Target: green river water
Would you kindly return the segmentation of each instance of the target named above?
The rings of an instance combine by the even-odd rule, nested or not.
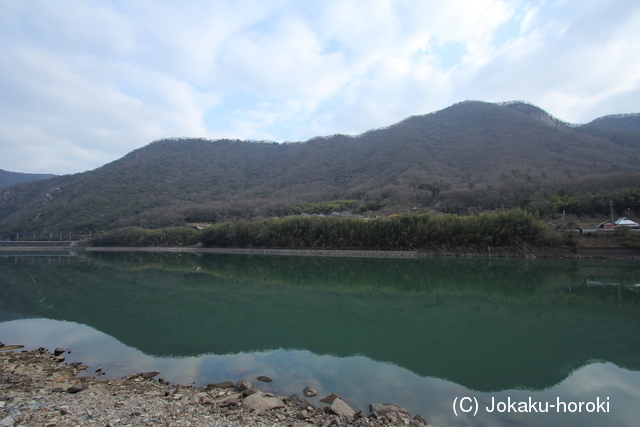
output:
[[[95,253],[78,256],[0,256],[0,341],[29,347],[71,348],[67,361],[81,361],[93,367],[101,366],[111,378],[148,370],[161,371],[164,378],[175,383],[206,383],[247,378],[263,390],[285,396],[311,385],[323,396],[335,392],[354,408],[367,410],[369,403],[393,402],[425,417],[432,425],[515,426],[636,426],[640,420],[640,263],[631,261],[589,260],[456,259],[364,259],[196,254]],[[259,374],[273,378],[272,384],[254,381]]]

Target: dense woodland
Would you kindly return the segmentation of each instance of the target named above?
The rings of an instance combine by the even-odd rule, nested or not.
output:
[[[567,213],[607,219],[612,200],[615,214],[634,217],[640,212],[640,115],[634,114],[602,117],[582,126],[566,124],[529,103],[517,102],[499,104],[467,101],[430,114],[411,117],[389,127],[372,130],[356,136],[338,135],[314,138],[304,142],[282,143],[232,140],[172,139],[158,140],[94,171],[17,184],[0,190],[0,233],[6,237],[20,233],[43,237],[70,233],[85,235],[129,227],[145,229],[180,227],[193,223],[256,222],[287,215],[344,213],[372,218],[399,213],[426,213],[468,215],[489,211],[505,211],[516,207],[548,218]]]

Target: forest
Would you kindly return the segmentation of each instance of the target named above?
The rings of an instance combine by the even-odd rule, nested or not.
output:
[[[610,217],[610,202],[616,216],[637,217],[640,211],[640,114],[605,116],[584,125],[569,125],[527,102],[493,103],[466,101],[430,114],[410,117],[398,123],[358,135],[330,135],[299,142],[277,143],[266,141],[212,140],[193,138],[172,138],[153,142],[93,171],[16,184],[0,189],[0,235],[42,238],[63,234],[86,236],[129,227],[149,230],[203,224],[254,223],[292,215],[341,213],[371,218],[396,214],[455,214],[468,217],[485,212],[504,212],[516,207],[547,219],[569,214],[601,220]]]

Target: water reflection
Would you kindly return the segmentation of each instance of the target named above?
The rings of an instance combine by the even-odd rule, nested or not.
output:
[[[147,355],[89,327],[69,322],[40,319],[23,319],[0,323],[0,334],[6,342],[22,342],[29,348],[62,346],[71,350],[66,356],[68,362],[81,361],[91,366],[86,375],[91,375],[95,367],[101,366],[109,377],[122,377],[132,372],[161,371],[164,378],[172,382],[204,384],[211,382],[249,378],[261,390],[281,395],[300,392],[309,384],[321,393],[310,401],[319,406],[319,398],[333,392],[342,395],[349,404],[357,408],[366,408],[371,402],[397,402],[415,413],[422,413],[432,425],[520,426],[633,425],[629,420],[637,419],[636,403],[640,397],[640,373],[623,370],[609,363],[593,363],[573,373],[571,377],[554,387],[540,391],[508,390],[490,393],[475,392],[455,383],[440,379],[420,376],[406,369],[387,363],[377,362],[363,356],[339,357],[314,354],[305,350],[277,350],[227,355],[208,355],[185,357],[156,357]],[[481,408],[490,407],[492,399],[503,401],[509,399],[521,401],[527,400],[555,402],[558,396],[567,401],[585,401],[608,397],[615,406],[610,413],[553,414],[520,414],[488,413],[484,408],[476,418],[469,415],[455,417],[451,406],[455,397],[470,396],[478,398]],[[254,379],[259,375],[267,375],[273,379],[273,383],[260,383]],[[3,313],[4,318],[10,317],[7,313]]]
[[[541,425],[549,419],[485,413],[482,419],[452,418],[451,404],[456,397],[471,393],[486,405],[491,396],[533,396],[537,399],[584,398],[606,392],[619,403],[637,395],[640,385],[636,371],[640,369],[638,329],[640,322],[640,304],[636,284],[640,282],[640,267],[635,263],[620,262],[524,260],[386,260],[291,258],[224,255],[187,255],[102,254],[72,258],[7,257],[0,260],[0,309],[24,317],[48,318],[74,322],[53,322],[44,328],[42,319],[12,321],[9,314],[0,315],[0,332],[3,342],[10,341],[6,334],[17,331],[16,344],[32,336],[32,346],[71,347],[73,356],[88,364],[108,367],[110,375],[119,376],[135,371],[158,370],[170,381],[203,384],[251,375],[270,375],[279,394],[298,392],[308,384],[322,392],[337,392],[361,409],[373,401],[392,401],[424,414],[434,424],[452,425],[452,420],[478,425],[500,425],[507,421],[517,425]],[[589,414],[591,420],[624,420],[636,407],[616,405],[616,417]],[[558,419],[549,425],[560,425],[566,419],[584,422],[584,414]]]

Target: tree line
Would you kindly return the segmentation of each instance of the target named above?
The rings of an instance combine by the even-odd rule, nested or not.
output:
[[[549,243],[546,237],[546,226],[534,215],[518,208],[503,212],[491,212],[463,217],[457,215],[411,214],[367,220],[361,218],[343,217],[292,216],[284,218],[250,222],[245,220],[217,223],[201,231],[184,227],[179,227],[151,230],[133,227],[102,233],[91,240],[90,244],[97,246],[160,246],[201,244],[205,246],[249,248],[345,248],[371,250],[409,250],[454,247],[465,247],[484,248],[498,246],[518,246],[526,244],[542,244]]]

